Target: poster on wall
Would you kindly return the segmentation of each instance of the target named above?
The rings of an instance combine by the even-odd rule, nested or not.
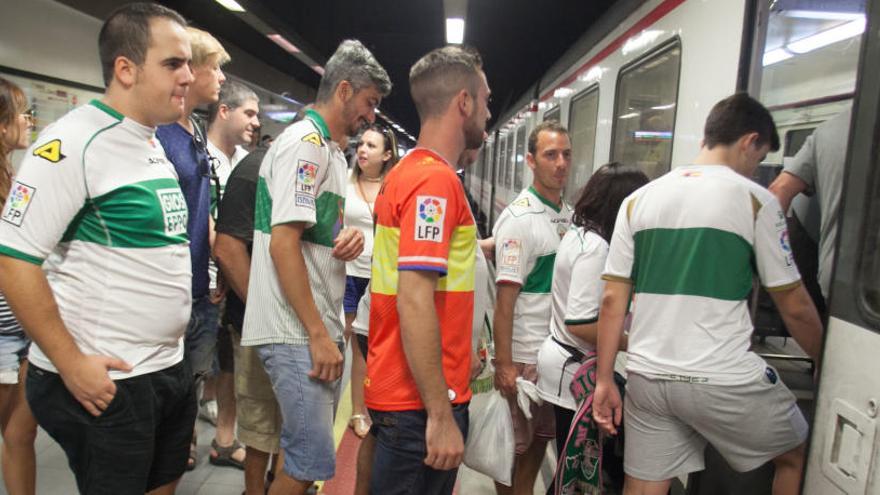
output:
[[[12,82],[21,87],[27,98],[29,107],[33,110],[35,118],[35,126],[30,137],[32,143],[44,128],[74,108],[83,104],[88,103],[91,99],[100,98],[102,93],[59,83],[44,81],[28,77],[8,74],[0,71],[0,76]],[[24,151],[15,151],[12,158],[14,168],[17,169],[21,160],[24,155]]]

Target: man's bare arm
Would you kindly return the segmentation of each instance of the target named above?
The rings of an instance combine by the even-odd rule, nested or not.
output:
[[[768,188],[770,192],[774,194],[779,202],[783,212],[787,214],[792,200],[798,194],[805,191],[808,187],[806,183],[802,179],[791,173],[783,171],[771,184]]]
[[[302,221],[272,226],[270,246],[269,250],[278,279],[286,299],[305,328],[310,340],[309,346],[314,366],[308,376],[325,381],[332,381],[338,378],[342,372],[343,358],[335,342],[331,339],[318,310],[311,292],[301,238],[306,225]]]
[[[213,249],[213,254],[228,284],[242,301],[246,301],[248,286],[251,258],[245,241],[229,234],[218,232],[216,238]]]
[[[608,433],[615,434],[622,419],[622,402],[613,378],[615,356],[620,348],[627,306],[631,292],[631,284],[620,281],[607,281],[603,293],[598,324],[597,349],[597,379],[596,390],[594,395],[593,416],[599,426]]]
[[[520,285],[511,283],[497,283],[496,302],[493,319],[493,335],[495,351],[495,387],[504,395],[512,398],[516,393],[516,386],[515,382],[517,374],[513,364],[512,351],[512,340],[514,309],[521,287]]]
[[[404,270],[399,272],[397,308],[400,320],[401,338],[406,359],[428,416],[426,435],[428,454],[424,462],[436,469],[452,469],[460,464],[464,448],[463,438],[454,419],[448,395],[448,387],[443,372],[440,328],[434,301],[434,294],[438,277],[437,272]]]
[[[122,360],[105,356],[84,355],[63,323],[55,300],[45,275],[40,266],[10,257],[0,255],[0,286],[16,317],[28,334],[50,360],[57,369],[70,393],[93,415],[98,416],[111,402],[116,392],[116,385],[109,377],[108,371],[112,369],[130,371],[131,367]]]
[[[795,287],[787,290],[779,291],[769,290],[768,292],[779,310],[787,329],[795,340],[814,362],[818,363],[821,356],[821,349],[823,329],[818,313],[810,297],[802,283]]]

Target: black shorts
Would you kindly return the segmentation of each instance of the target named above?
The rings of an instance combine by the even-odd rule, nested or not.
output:
[[[182,362],[163,370],[114,382],[118,390],[107,408],[99,417],[92,416],[68,391],[59,375],[30,364],[27,374],[26,394],[29,405],[39,424],[65,451],[80,493],[88,494],[139,495],[177,480],[185,471],[197,409],[193,376],[186,364]]]

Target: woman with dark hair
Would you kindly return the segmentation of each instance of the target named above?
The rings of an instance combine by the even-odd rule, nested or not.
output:
[[[37,424],[26,401],[24,383],[27,367],[27,354],[30,343],[23,329],[14,316],[4,296],[0,292],[0,431],[3,437],[2,450],[2,473],[7,492],[13,495],[35,493],[35,456],[34,445],[37,429]],[[20,88],[6,79],[0,78],[0,203],[5,204],[12,186],[14,172],[11,161],[11,155],[14,150],[27,149],[30,139],[30,132],[34,126],[33,114],[27,107],[27,99]],[[12,201],[24,201],[13,192]]]
[[[362,253],[357,259],[346,264],[346,288],[344,298],[344,307],[346,323],[345,332],[346,341],[350,337],[359,302],[365,291],[371,275],[371,260],[373,244],[373,206],[385,175],[398,161],[397,141],[393,131],[378,124],[373,124],[364,131],[356,148],[356,164],[352,167],[351,178],[347,189],[344,222],[347,227],[353,227],[361,229],[364,235],[364,248]],[[351,388],[352,414],[349,425],[358,437],[363,438],[369,432],[370,424],[364,402],[363,382],[366,370],[365,359],[366,335],[357,335],[357,345],[352,346]]]
[[[552,284],[552,314],[550,335],[540,349],[537,362],[539,392],[543,399],[553,404],[556,418],[557,449],[561,452],[578,405],[569,387],[576,372],[587,355],[596,348],[599,306],[604,284],[601,279],[615,223],[620,205],[627,196],[648,182],[648,177],[637,168],[614,162],[602,166],[593,174],[581,192],[574,208],[571,228],[562,239],[556,254]]]

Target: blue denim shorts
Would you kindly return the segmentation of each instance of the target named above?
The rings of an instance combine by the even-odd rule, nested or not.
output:
[[[424,460],[427,454],[425,431],[427,423],[427,414],[425,410],[418,410],[389,412],[370,409],[369,411],[373,424],[370,432],[377,438],[370,481],[370,493],[386,495],[452,495],[458,468],[444,471],[436,470],[424,464]],[[466,443],[468,434],[469,418],[468,403],[453,405],[453,415]]]
[[[357,313],[358,305],[365,292],[366,288],[369,283],[370,279],[361,277],[347,276],[346,279],[346,284],[343,302],[343,306],[345,314],[353,314]]]
[[[219,306],[209,301],[209,295],[193,300],[191,316],[185,334],[185,358],[196,377],[200,378],[208,374],[213,368],[214,360],[217,349],[217,340],[219,324]]]
[[[30,341],[24,334],[20,333],[14,334],[0,334],[0,385],[12,385],[18,383],[19,373],[21,361],[27,357]]]
[[[326,382],[309,378],[308,374],[312,367],[312,361],[308,345],[269,344],[257,346],[257,351],[270,380],[281,410],[282,426],[280,446],[284,453],[284,472],[299,481],[329,480],[335,475],[335,448],[333,434],[336,404],[338,397],[339,380]]]

